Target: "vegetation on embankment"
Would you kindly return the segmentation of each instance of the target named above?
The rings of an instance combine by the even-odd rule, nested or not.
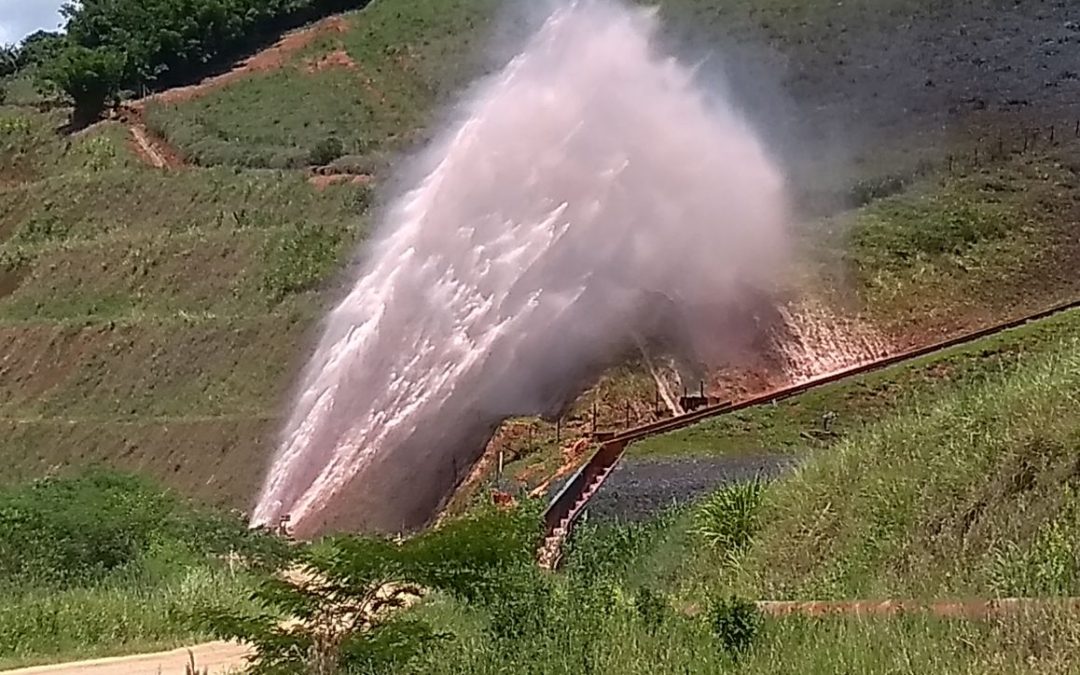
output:
[[[505,513],[488,509],[402,544],[346,537],[319,544],[303,555],[329,582],[308,593],[275,586],[260,596],[267,608],[339,608],[346,597],[371,598],[372,583],[412,581],[436,590],[414,609],[370,622],[368,632],[316,644],[322,663],[337,663],[341,672],[492,673],[670,672],[737,673],[807,672],[1032,673],[1080,672],[1080,629],[1073,610],[1053,605],[1053,597],[1080,595],[1080,522],[1077,394],[1080,390],[1080,340],[1069,335],[1017,367],[928,396],[915,409],[881,414],[879,421],[810,457],[801,470],[770,485],[746,484],[724,490],[695,505],[640,525],[581,525],[575,535],[562,573],[543,574],[531,562],[537,527],[533,507]],[[1026,595],[1051,601],[1041,608],[972,621],[917,615],[897,617],[765,618],[743,599],[985,599]],[[285,644],[234,614],[210,612],[231,634],[251,635],[279,646]]]
[[[477,642],[465,651],[474,672],[497,672],[499,667],[535,668],[534,672],[572,672],[587,666],[613,672],[783,672],[796,663],[807,672],[836,672],[838,666],[856,672],[1077,672],[1076,647],[1080,639],[1074,614],[1050,607],[1028,614],[970,622],[923,618],[889,619],[787,619],[766,621],[752,647],[734,663],[717,661],[715,637],[707,630],[711,603],[733,594],[762,599],[984,598],[1026,596],[1048,598],[1080,595],[1080,462],[1080,416],[1075,405],[1080,387],[1080,341],[1066,330],[1048,339],[1041,353],[1009,368],[927,394],[912,408],[878,412],[874,421],[830,447],[814,452],[801,469],[761,491],[739,486],[653,525],[582,530],[575,537],[586,552],[607,546],[627,552],[619,587],[626,598],[626,614],[605,611],[580,623],[570,620],[551,630],[557,638],[538,638],[539,652],[518,662]],[[674,611],[659,629],[650,627],[638,599],[645,588],[658,592]],[[570,553],[570,576],[596,565],[579,551]],[[673,614],[692,607],[702,613],[696,622]]]
[[[718,417],[688,428],[641,441],[627,451],[637,457],[672,457],[762,452],[786,452],[799,453],[827,447],[877,424],[882,417],[900,411],[917,409],[938,398],[943,391],[955,391],[992,381],[1032,360],[1059,349],[1062,341],[1080,331],[1080,311],[1072,310],[1059,315],[882,370],[844,380],[772,405],[760,406]]]
[[[764,527],[754,550],[741,563],[738,583],[773,598],[994,596],[1080,596],[1080,431],[1077,401],[1080,394],[1080,340],[1071,335],[1042,357],[1033,358],[1010,373],[959,389],[936,401],[925,401],[864,430],[817,454],[804,468],[769,492],[760,515]]]
[[[250,531],[240,519],[194,507],[142,478],[103,472],[92,472],[77,476],[47,478],[34,482],[0,489],[0,643],[0,667],[97,655],[116,654],[175,645],[207,636],[193,619],[196,607],[211,601],[244,608],[256,577],[255,570],[276,568],[287,554],[277,541]]]

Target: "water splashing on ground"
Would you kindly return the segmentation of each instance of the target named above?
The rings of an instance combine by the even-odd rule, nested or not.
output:
[[[657,299],[680,306],[722,308],[749,287],[767,283],[783,264],[787,217],[783,181],[751,130],[727,105],[698,88],[693,71],[655,50],[656,14],[603,2],[581,1],[559,7],[504,70],[481,85],[463,108],[463,117],[424,158],[429,171],[394,202],[381,223],[376,243],[363,251],[354,287],[326,319],[324,332],[309,363],[253,517],[254,524],[271,524],[288,513],[298,537],[342,528],[393,531],[424,525],[466,474],[500,420],[510,416],[552,413],[562,408],[613,355],[632,345],[635,333],[645,338],[686,328],[655,320]]]
[[[793,308],[780,306],[779,312],[784,321],[786,336],[777,346],[784,363],[784,371],[791,384],[797,384],[877,360],[892,353],[887,339],[871,325],[857,317],[848,317],[834,311],[818,299],[806,299]]]

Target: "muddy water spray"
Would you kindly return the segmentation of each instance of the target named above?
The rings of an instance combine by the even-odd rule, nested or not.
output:
[[[268,525],[287,512],[300,536],[344,527],[387,531],[424,524],[478,457],[497,423],[506,416],[557,411],[612,352],[632,343],[632,333],[656,333],[652,312],[659,297],[682,307],[717,308],[747,285],[769,277],[780,263],[786,218],[782,179],[749,129],[726,105],[698,89],[690,69],[656,52],[653,42],[655,15],[602,2],[579,2],[559,7],[504,70],[482,84],[464,108],[464,119],[426,154],[430,172],[394,202],[381,224],[377,240],[365,253],[352,290],[327,318],[322,338],[308,366],[252,520]]]

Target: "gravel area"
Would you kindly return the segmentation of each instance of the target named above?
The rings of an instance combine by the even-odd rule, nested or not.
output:
[[[654,517],[671,506],[691,502],[723,486],[757,477],[768,479],[775,478],[797,464],[797,459],[789,455],[762,454],[729,457],[652,460],[627,458],[620,463],[591,501],[587,510],[589,519],[639,521]]]

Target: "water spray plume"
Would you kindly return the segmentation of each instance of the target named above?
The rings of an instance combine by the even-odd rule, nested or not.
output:
[[[396,531],[425,525],[469,470],[500,421],[511,415],[552,414],[566,405],[596,371],[640,335],[647,338],[687,331],[686,318],[707,311],[720,312],[749,287],[768,282],[782,266],[787,218],[783,179],[750,129],[725,103],[700,89],[691,69],[660,53],[654,45],[656,14],[603,2],[576,2],[558,7],[504,70],[482,83],[463,107],[464,117],[425,153],[428,173],[392,202],[373,242],[363,253],[353,288],[327,318],[321,339],[309,363],[255,511],[253,523],[266,526],[287,513],[299,537],[340,529]],[[683,307],[681,323],[656,320],[659,305]]]

